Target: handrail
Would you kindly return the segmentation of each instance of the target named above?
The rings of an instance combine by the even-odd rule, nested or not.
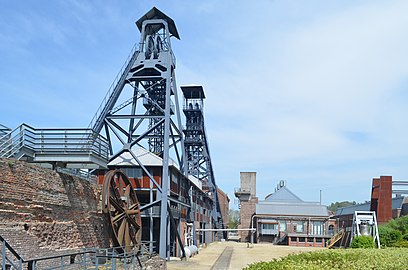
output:
[[[335,244],[343,237],[345,233],[344,229],[341,229],[338,233],[333,236],[328,240],[326,246],[327,244],[327,248],[331,248]]]
[[[6,247],[7,247],[7,248],[18,260],[22,260],[24,262],[25,260],[16,252],[4,238],[0,235],[0,242],[4,242]]]
[[[106,105],[110,99],[120,80],[124,79],[123,77],[128,75],[123,72],[128,68],[128,67],[131,61],[135,56],[138,52],[137,48],[139,47],[139,43],[135,43],[130,52],[125,62],[122,66],[120,70],[111,84],[101,103],[98,108],[95,114],[91,120],[88,126],[89,129],[94,129],[97,121]],[[99,133],[98,129],[96,131]]]
[[[10,264],[16,269],[22,269],[22,263],[27,264],[27,270],[36,269],[37,262],[51,260],[60,258],[62,263],[57,266],[51,266],[46,269],[58,269],[56,268],[64,269],[64,266],[71,266],[74,264],[82,264],[85,270],[87,267],[87,262],[98,268],[98,258],[107,258],[114,261],[117,259],[123,259],[136,258],[138,263],[140,267],[142,266],[139,258],[138,257],[138,251],[134,249],[131,252],[117,253],[115,248],[100,249],[96,248],[85,248],[81,250],[77,250],[70,252],[55,255],[36,257],[29,259],[25,259],[20,256],[0,234],[0,240],[1,246],[6,247],[8,251],[10,251],[19,262],[18,266],[14,264],[14,261],[10,258],[6,256],[4,248],[1,249],[0,252],[2,260],[0,265],[2,269],[6,269],[6,262]],[[78,255],[83,255],[82,261],[75,262],[74,259]],[[69,257],[70,259],[69,264],[64,264],[63,259]],[[141,242],[141,246],[146,250],[148,249]],[[93,257],[86,257],[88,253]],[[104,254],[99,253],[105,250]],[[87,260],[87,258],[91,258],[91,261]],[[125,266],[127,264],[125,259]],[[132,259],[133,263],[136,262]]]
[[[109,154],[109,141],[101,135],[96,133],[92,129],[76,128],[53,129],[51,128],[36,129],[23,123],[7,135],[0,138],[0,157],[12,157],[18,153],[24,148],[35,153],[54,153],[56,152],[71,153],[90,152],[107,159]],[[92,136],[92,140],[88,139]]]

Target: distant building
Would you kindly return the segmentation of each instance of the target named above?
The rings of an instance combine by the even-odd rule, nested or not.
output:
[[[408,215],[408,198],[401,195],[404,194],[408,194],[406,187],[408,183],[407,181],[392,180],[392,176],[381,176],[378,178],[373,178],[372,185],[371,200],[361,204],[353,205],[337,209],[336,213],[334,217],[336,220],[339,228],[348,228],[352,227],[353,216],[355,211],[375,211],[378,224],[385,223],[392,219],[398,218],[402,216]],[[392,197],[393,193],[396,197]]]
[[[372,203],[369,201],[364,203],[344,207],[337,209],[336,213],[334,217],[337,221],[340,228],[346,227],[351,227],[352,225],[353,216],[355,211],[371,211],[370,207]],[[397,218],[408,214],[408,197],[401,196],[392,198],[392,219]]]
[[[305,202],[288,189],[285,181],[280,181],[274,193],[269,194],[265,199],[260,201],[255,195],[256,177],[256,173],[241,173],[241,188],[236,189],[235,195],[240,199],[241,211],[241,228],[254,228],[257,230],[252,234],[243,230],[241,234],[241,241],[265,242],[286,244],[292,246],[325,246],[326,240],[330,239],[332,230],[329,232],[329,225],[330,216],[327,207],[317,202]]]
[[[217,187],[218,200],[219,202],[221,215],[222,215],[223,224],[223,228],[228,229],[229,223],[229,204],[230,200],[227,194],[223,192],[220,188]],[[223,238],[226,239],[228,238],[228,234],[226,230],[223,234]]]

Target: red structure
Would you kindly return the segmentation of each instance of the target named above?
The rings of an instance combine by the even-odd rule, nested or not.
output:
[[[380,176],[380,178],[373,178],[372,186],[371,201],[370,211],[375,211],[377,216],[377,222],[380,224],[385,223],[392,219],[392,176]]]

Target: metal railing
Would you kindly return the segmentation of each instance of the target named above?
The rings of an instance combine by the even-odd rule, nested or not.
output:
[[[108,159],[109,149],[109,143],[105,138],[90,129],[69,128],[65,129],[36,129],[25,124],[22,124],[8,134],[0,138],[0,157],[10,158],[11,157],[18,159],[20,154],[26,154],[34,156],[34,154],[81,154],[86,153],[93,154],[105,159]]]
[[[0,253],[0,263],[1,269],[15,269],[19,270],[26,269],[30,270],[41,269],[49,270],[54,269],[99,269],[100,267],[104,269],[142,269],[142,265],[139,256],[139,252],[136,248],[129,252],[118,253],[116,248],[108,248],[104,249],[90,248],[83,249],[79,251],[69,252],[57,255],[40,257],[29,259],[25,259],[16,252],[4,238],[0,236],[0,242],[1,246]],[[146,251],[148,250],[146,245],[142,242],[140,252],[140,256],[152,255]]]
[[[93,183],[97,183],[97,176],[87,171],[80,169],[69,168],[65,168],[57,167],[57,172],[58,172],[81,178],[85,180],[89,181]]]
[[[251,189],[249,188],[234,188],[234,193],[251,193]]]
[[[114,93],[119,83],[125,80],[126,77],[128,72],[125,72],[130,68],[129,66],[137,56],[139,51],[137,50],[139,46],[139,43],[136,43],[132,48],[124,64],[121,68],[108,90],[96,112],[88,126],[89,129],[93,129],[96,125],[98,120],[104,109],[109,100],[111,100]]]

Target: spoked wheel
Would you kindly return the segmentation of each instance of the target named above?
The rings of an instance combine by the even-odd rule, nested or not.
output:
[[[141,217],[139,205],[135,192],[127,176],[121,170],[110,170],[105,175],[103,184],[102,199],[102,210],[107,217],[111,229],[113,244],[117,247],[119,252],[129,252],[134,249],[139,250],[141,242],[141,231],[142,233]]]

